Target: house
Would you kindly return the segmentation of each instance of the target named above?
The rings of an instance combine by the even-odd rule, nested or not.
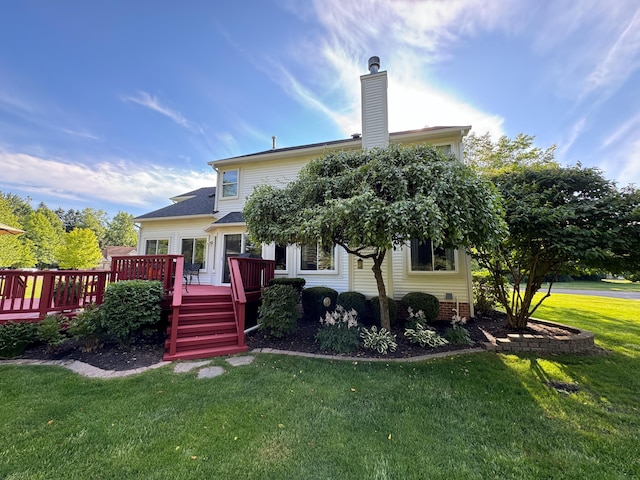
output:
[[[174,204],[136,218],[140,228],[138,252],[142,254],[168,253],[185,255],[185,262],[201,264],[200,281],[214,285],[229,284],[227,258],[244,253],[257,253],[276,262],[276,276],[304,277],[308,286],[328,286],[338,291],[358,291],[370,297],[377,295],[376,283],[371,270],[372,262],[348,255],[342,248],[316,245],[253,245],[248,237],[242,213],[246,199],[258,184],[282,185],[293,180],[305,164],[329,151],[371,148],[395,143],[405,145],[428,143],[462,158],[462,138],[469,132],[471,126],[441,126],[389,133],[387,114],[387,71],[379,71],[379,59],[373,56],[369,61],[370,73],[361,76],[362,106],[362,133],[345,139],[286,148],[276,148],[275,139],[270,150],[208,162],[217,173],[216,188],[200,189],[172,198]],[[423,243],[416,240],[388,254],[383,267],[388,295],[398,300],[408,292],[423,291],[437,296],[441,303],[440,318],[450,318],[457,306],[461,316],[473,316],[470,258],[465,251],[436,248],[429,242]]]
[[[101,249],[102,256],[99,268],[102,270],[111,270],[112,257],[117,256],[133,256],[137,255],[137,250],[135,247],[117,246],[109,246]]]

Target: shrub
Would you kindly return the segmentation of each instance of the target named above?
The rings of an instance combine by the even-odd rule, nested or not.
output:
[[[377,351],[382,354],[386,354],[390,351],[395,351],[397,347],[396,336],[392,334],[383,327],[379,332],[376,326],[372,326],[370,330],[363,328],[361,332],[361,336],[363,339],[363,344],[365,348]]]
[[[258,311],[258,323],[261,329],[269,336],[280,338],[295,331],[297,327],[297,313],[298,293],[294,288],[288,285],[276,285],[265,288],[262,294],[262,302]]]
[[[278,285],[287,285],[293,287],[297,292],[299,296],[300,296],[307,281],[303,278],[295,278],[279,277],[277,278],[272,278],[269,282],[269,286]]]
[[[407,307],[407,312],[408,316],[407,317],[406,324],[407,328],[411,329],[415,329],[419,325],[423,327],[427,327],[427,321],[423,311],[420,310],[416,312],[410,307]]]
[[[417,343],[423,348],[427,346],[432,347],[436,347],[448,344],[449,342],[444,338],[437,334],[437,332],[432,327],[425,327],[421,324],[417,323],[415,328],[407,328],[404,333],[411,343]]]
[[[470,337],[469,331],[465,327],[459,326],[453,326],[446,329],[444,333],[444,337],[447,341],[453,345],[471,345],[473,342]]]
[[[90,352],[94,351],[98,348],[101,334],[103,333],[101,326],[101,311],[97,305],[92,304],[85,307],[83,311],[70,321],[68,329],[68,333],[74,338],[82,341],[83,345],[81,349],[86,352]]]
[[[356,349],[360,343],[359,334],[358,315],[355,309],[347,310],[341,305],[337,305],[336,309],[331,312],[327,312],[324,318],[320,318],[321,327],[315,337],[323,350],[327,350],[339,353],[349,353]]]
[[[320,317],[324,317],[327,312],[335,309],[338,293],[336,290],[328,287],[318,286],[315,287],[307,288],[302,291],[302,304],[305,317],[309,319],[316,320]]]
[[[100,326],[106,334],[113,337],[122,345],[129,345],[134,335],[138,333],[143,329],[158,323],[161,319],[161,308],[160,304],[164,296],[163,285],[160,281],[129,280],[110,284],[105,292],[103,303],[100,308]]]
[[[408,310],[410,307],[414,312],[422,311],[425,317],[426,323],[431,323],[438,318],[439,310],[439,300],[433,295],[423,292],[409,292],[402,298],[402,302]]]
[[[364,318],[366,314],[367,308],[367,301],[365,295],[361,293],[353,291],[349,291],[347,292],[343,292],[338,295],[336,302],[338,306],[342,306],[347,311],[354,309],[357,313],[359,321]]]
[[[474,307],[477,314],[486,314],[493,311],[497,303],[497,296],[489,278],[476,276],[474,274],[473,283]]]
[[[38,339],[46,344],[49,352],[53,351],[67,340],[67,338],[62,331],[63,323],[67,321],[67,318],[59,314],[51,314],[46,316],[37,326],[37,333]]]
[[[37,325],[30,322],[8,322],[0,325],[0,358],[10,358],[20,355],[28,345],[37,341]]]
[[[380,312],[380,308],[379,297],[375,296],[370,299],[370,304],[373,314],[375,324],[379,326],[381,321]],[[392,298],[388,297],[388,302],[390,319],[390,323],[392,327],[397,324],[397,310],[398,310],[396,302]]]

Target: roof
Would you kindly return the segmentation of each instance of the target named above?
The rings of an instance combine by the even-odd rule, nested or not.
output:
[[[214,200],[216,189],[215,187],[203,187],[171,198],[176,202],[171,205],[162,208],[136,217],[134,221],[177,217],[213,215],[214,205]]]
[[[244,223],[243,213],[241,212],[231,212],[226,215],[215,222],[213,223],[218,224],[242,223]]]
[[[316,151],[320,153],[327,148],[334,148],[342,146],[344,148],[361,148],[362,144],[362,137],[353,138],[322,142],[297,146],[272,149],[239,156],[221,159],[207,162],[213,167],[239,163],[249,163],[266,159],[272,155],[276,158],[296,155],[302,150]],[[389,133],[389,141],[400,143],[419,141],[426,137],[426,141],[433,140],[459,132],[462,137],[467,134],[472,126],[436,126],[419,129],[396,132]]]
[[[110,246],[102,249],[103,258],[108,259],[114,256],[121,256],[134,255],[137,251],[136,247],[118,246]]]

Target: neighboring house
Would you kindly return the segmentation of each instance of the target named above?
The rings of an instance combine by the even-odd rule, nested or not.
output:
[[[112,256],[133,256],[137,255],[137,250],[135,247],[115,246],[109,246],[111,247],[106,247],[101,250],[102,254],[102,258],[100,262],[100,269],[105,270],[110,270],[111,266]]]
[[[175,204],[134,219],[141,224],[139,252],[143,254],[164,253],[185,254],[185,262],[194,261],[203,265],[200,277],[204,284],[223,285],[230,281],[226,258],[243,253],[257,253],[276,262],[276,276],[305,277],[307,286],[328,286],[339,291],[358,291],[370,297],[378,294],[372,270],[372,261],[349,256],[342,248],[317,245],[254,245],[250,243],[242,213],[245,202],[258,184],[283,185],[293,180],[305,164],[329,151],[371,148],[395,143],[405,145],[429,143],[462,159],[462,140],[471,126],[434,127],[408,131],[389,133],[387,123],[387,72],[378,72],[379,60],[372,56],[369,74],[361,76],[362,98],[362,135],[357,134],[347,139],[287,148],[273,148],[266,151],[209,162],[217,173],[217,188],[201,189],[173,198]],[[392,251],[383,265],[388,296],[398,299],[410,291],[428,292],[438,297],[441,303],[441,318],[450,318],[458,302],[461,316],[473,316],[471,275],[469,257],[464,251],[436,248],[430,242],[422,243],[417,241],[408,242],[404,248]]]

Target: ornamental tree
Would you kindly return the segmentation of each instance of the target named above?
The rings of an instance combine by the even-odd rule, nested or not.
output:
[[[506,310],[509,328],[524,329],[528,320],[544,300],[550,296],[554,277],[577,269],[596,268],[611,272],[620,272],[637,268],[640,262],[640,197],[637,190],[630,188],[619,190],[614,183],[605,179],[599,170],[580,166],[562,167],[544,157],[541,161],[515,162],[501,169],[485,170],[500,192],[509,232],[499,245],[479,248],[475,253],[481,266],[487,268],[500,303]],[[549,287],[545,294],[536,300],[535,296],[545,280],[550,278]],[[531,152],[531,136],[526,147]],[[515,150],[523,148],[521,143]]]
[[[64,239],[63,243],[57,252],[57,256],[60,268],[77,270],[95,268],[101,260],[102,256],[95,233],[91,230],[87,228],[77,228],[64,235]]]
[[[366,150],[330,152],[306,165],[295,180],[282,188],[266,185],[257,187],[247,200],[244,215],[248,230],[253,239],[259,242],[285,244],[320,242],[324,245],[338,244],[352,255],[373,260],[372,270],[376,280],[379,296],[382,327],[390,329],[388,302],[381,266],[389,249],[404,247],[411,239],[430,240],[437,246],[469,248],[495,244],[503,232],[504,224],[500,216],[500,207],[494,187],[459,160],[441,153],[436,148],[426,145],[408,147],[393,146]]]

